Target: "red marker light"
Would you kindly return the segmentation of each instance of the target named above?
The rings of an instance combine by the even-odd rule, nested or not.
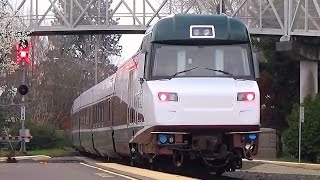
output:
[[[253,92],[241,92],[237,94],[237,101],[253,101],[255,98],[255,93]]]
[[[178,97],[177,93],[165,92],[159,92],[158,95],[159,100],[164,101],[178,101]]]
[[[252,101],[253,99],[254,101],[255,95],[254,97],[254,93],[247,93],[246,96],[246,100]]]
[[[167,99],[168,97],[166,93],[159,93],[159,99],[163,101],[167,101]]]

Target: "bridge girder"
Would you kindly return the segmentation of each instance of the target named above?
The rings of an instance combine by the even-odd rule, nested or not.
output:
[[[87,33],[85,34],[104,33],[111,33],[132,34],[143,33],[154,22],[171,14],[189,13],[204,14],[216,14],[224,10],[227,15],[237,18],[244,22],[249,27],[249,32],[253,35],[275,35],[288,37],[293,36],[320,36],[320,8],[318,0],[115,0],[110,4],[105,0],[87,0],[85,4],[83,0],[19,0],[14,7],[12,1],[8,0],[6,6],[22,18],[29,30],[31,30],[33,35],[72,34]],[[110,19],[119,19],[118,24],[111,23]],[[91,6],[95,6],[94,11]],[[28,12],[24,11],[28,8]]]

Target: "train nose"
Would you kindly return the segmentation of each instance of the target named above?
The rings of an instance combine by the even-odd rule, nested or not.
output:
[[[233,108],[233,104],[235,99],[235,96],[234,87],[230,86],[227,88],[221,88],[221,86],[217,85],[212,85],[204,87],[202,87],[199,85],[191,89],[187,90],[183,90],[179,95],[180,102],[183,107],[185,111],[189,111],[195,110],[193,111],[199,110],[197,111],[208,110],[220,110]]]
[[[167,83],[167,87],[169,87],[177,94],[178,98],[178,102],[172,102],[164,104],[160,104],[162,110],[167,110],[162,112],[165,114],[170,114],[170,116],[159,116],[164,118],[163,120],[170,124],[191,125],[196,123],[200,125],[222,124],[226,124],[226,121],[233,122],[234,120],[234,105],[236,101],[236,86],[233,78],[201,78],[179,79],[177,78]]]
[[[232,79],[224,79],[223,81],[218,79],[211,79],[203,82],[199,82],[193,83],[193,87],[184,89],[179,93],[180,97],[180,102],[181,110],[177,120],[181,120],[187,122],[191,124],[195,122],[195,121],[203,124],[222,123],[226,120],[231,121],[234,119],[233,110],[235,99],[235,85]]]

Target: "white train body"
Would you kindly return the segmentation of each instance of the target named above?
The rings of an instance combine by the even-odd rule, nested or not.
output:
[[[162,156],[180,156],[184,154],[191,154],[192,158],[201,158],[208,163],[215,164],[216,159],[228,159],[230,154],[238,157],[233,157],[236,165],[226,164],[222,170],[241,168],[241,157],[251,159],[257,151],[258,135],[260,124],[260,95],[255,73],[257,69],[252,58],[249,36],[244,25],[235,20],[231,20],[224,16],[196,16],[199,27],[208,27],[216,31],[215,39],[219,38],[219,28],[214,24],[215,30],[208,25],[210,18],[217,18],[217,21],[225,21],[230,24],[234,23],[243,29],[245,38],[235,37],[229,41],[222,41],[222,45],[210,39],[204,39],[202,44],[196,39],[181,39],[170,41],[171,37],[162,41],[155,41],[164,36],[161,29],[174,19],[178,23],[180,18],[191,18],[191,16],[175,16],[159,21],[146,35],[139,51],[131,58],[118,68],[116,73],[85,92],[75,100],[72,111],[72,135],[73,145],[79,150],[93,153],[114,158],[121,156],[126,156],[138,159],[150,159]],[[242,72],[231,71],[233,67],[240,68]],[[193,26],[188,25],[191,34]],[[175,165],[179,166],[181,162],[177,160]],[[238,61],[240,65],[231,64]],[[222,171],[219,167],[216,171]],[[185,30],[189,34],[189,29]]]
[[[254,92],[256,96],[259,96],[259,90],[256,81],[246,81],[229,78],[178,78],[176,79],[147,82],[147,89],[148,95],[145,97],[148,98],[146,109],[149,113],[147,114],[147,119],[150,119],[150,125],[213,125],[217,126],[240,125],[259,125],[260,121],[259,100],[251,102],[237,102],[237,92]],[[158,92],[175,92],[178,96],[178,102],[161,102],[158,97]]]

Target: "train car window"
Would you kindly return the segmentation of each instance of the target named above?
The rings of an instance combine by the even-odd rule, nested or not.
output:
[[[99,121],[100,123],[99,116],[99,109],[98,105],[94,105],[96,106],[96,123],[99,128]]]
[[[155,54],[155,60],[153,70],[153,75],[158,76],[169,76],[175,74],[177,71],[177,55],[178,49],[173,47],[168,48],[167,46],[159,46],[156,51]]]
[[[75,130],[78,129],[78,119],[77,114],[76,112],[74,119]]]
[[[93,118],[93,109],[91,106],[89,109],[90,113],[90,117],[91,123],[93,128],[95,128],[95,126]]]
[[[83,111],[81,110],[79,115],[80,121],[80,127],[82,128],[84,125],[83,115]]]
[[[83,109],[82,112],[83,126],[85,129],[86,127],[86,116],[85,109]]]
[[[105,121],[106,115],[105,109],[106,103],[106,101],[103,101],[102,104],[103,111],[102,112],[103,119],[102,120],[103,127],[107,126],[106,125],[106,119]]]
[[[232,74],[236,77],[252,77],[252,73],[250,69],[252,63],[248,57],[249,47],[247,44],[223,45],[192,46],[158,44],[155,44],[154,53],[154,60],[152,66],[152,79],[163,78],[170,77],[177,72],[179,72],[197,67],[196,69],[183,73],[178,74],[177,76],[182,77],[198,77],[227,76],[227,75],[219,72],[206,70],[204,69],[207,68],[218,70],[222,70],[228,72]]]
[[[80,125],[80,121],[79,112],[77,112],[76,117],[76,129],[79,129]]]
[[[85,128],[87,128],[87,124],[86,113],[86,109],[83,109],[82,112],[83,123]]]
[[[95,105],[96,121],[98,128],[99,126],[99,109],[97,105]]]
[[[84,108],[82,111],[82,113],[83,123],[85,128],[87,128],[86,116],[86,112]]]
[[[74,131],[74,122],[73,121],[74,115],[72,113],[71,118],[70,124],[71,123],[70,125],[72,126],[70,126],[72,131],[73,129]]]
[[[111,105],[112,107],[111,101],[111,97],[108,101],[108,126],[111,126],[112,124],[112,114]]]
[[[90,107],[91,115],[91,120],[94,128],[96,128],[96,126],[94,116],[94,107]]]
[[[102,126],[103,128],[103,104],[101,103],[99,103],[100,115],[100,124],[99,122],[101,128]]]
[[[142,43],[141,48],[141,52],[145,53],[148,52],[148,51],[150,47],[150,35],[148,35],[144,37]]]
[[[90,115],[91,113],[89,108],[86,109],[87,113],[88,127],[89,128],[91,128],[91,120]]]
[[[236,59],[248,59],[247,53],[245,52],[239,47],[238,48],[234,47],[235,48],[228,48],[224,50],[224,56],[225,56],[224,60],[225,70],[237,76],[242,75],[250,75],[250,69],[249,62],[247,61],[240,61]]]
[[[92,107],[93,117],[93,121],[95,128],[96,126],[96,107],[94,106]]]
[[[107,108],[108,104],[108,100],[104,101],[104,105],[103,103],[104,107],[104,125],[105,127],[109,125],[107,124],[108,120],[108,106]]]
[[[100,126],[101,119],[100,112],[101,111],[100,108],[99,103],[96,107],[97,107],[97,123],[99,128]]]
[[[101,103],[99,103],[99,107],[100,113],[99,111],[100,117],[100,121],[99,122],[101,128],[103,125],[103,107]]]
[[[147,39],[147,49],[145,58],[144,73],[144,79],[145,77],[148,81],[149,77],[150,71],[151,51],[151,45],[152,47],[151,38],[151,34],[152,33],[148,34]]]
[[[86,118],[87,124],[87,128],[90,128],[90,124],[89,113],[90,113],[88,108],[86,108],[85,112],[86,110]]]
[[[76,128],[79,129],[79,122],[80,124],[79,120],[80,122],[79,116],[79,112],[77,112],[76,117]]]

